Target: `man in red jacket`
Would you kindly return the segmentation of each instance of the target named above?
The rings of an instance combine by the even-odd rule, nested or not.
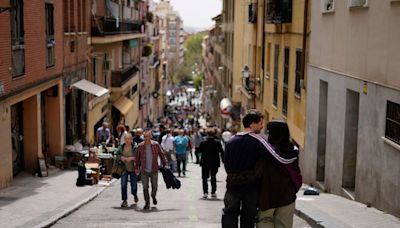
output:
[[[164,167],[168,167],[168,163],[160,145],[155,141],[151,140],[152,135],[151,130],[146,130],[143,135],[145,140],[139,144],[137,149],[136,162],[137,160],[136,172],[138,173],[140,168],[141,177],[143,188],[145,203],[144,209],[150,209],[149,184],[149,180],[151,181],[152,189],[151,195],[153,200],[153,204],[156,205],[157,203],[156,195],[158,186],[158,171],[159,167],[158,162],[158,158],[159,156]]]

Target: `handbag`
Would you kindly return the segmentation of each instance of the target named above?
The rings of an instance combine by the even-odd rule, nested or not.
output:
[[[114,162],[114,165],[111,172],[112,177],[117,178],[115,179],[119,179],[124,171],[125,171],[125,164],[120,160]]]

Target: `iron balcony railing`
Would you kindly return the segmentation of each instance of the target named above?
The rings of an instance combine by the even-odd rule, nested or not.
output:
[[[122,69],[123,70],[112,71],[112,81],[111,83],[112,87],[120,87],[123,85],[134,76],[136,72],[138,72],[139,69],[137,65],[136,64],[132,64],[127,67]]]
[[[140,33],[141,31],[141,22],[139,21],[123,20],[116,20],[115,18],[103,17],[92,17],[93,22],[92,25],[92,35],[95,36],[113,35],[117,34],[136,33]]]

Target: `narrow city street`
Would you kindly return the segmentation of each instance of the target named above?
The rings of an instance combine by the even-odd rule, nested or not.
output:
[[[206,228],[217,227],[221,227],[220,221],[223,204],[223,197],[225,190],[225,179],[226,175],[222,166],[219,170],[217,177],[217,198],[202,199],[201,168],[197,165],[189,162],[187,176],[180,178],[182,186],[179,190],[167,189],[160,173],[158,181],[159,185],[157,197],[158,201],[158,205],[151,205],[150,210],[143,210],[144,203],[143,196],[142,185],[139,181],[138,188],[138,192],[139,200],[138,204],[134,204],[132,195],[128,196],[128,202],[129,206],[126,208],[121,208],[120,181],[115,182],[96,198],[73,213],[57,222],[53,227],[153,227],[201,227]],[[310,227],[305,221],[295,216],[294,227]]]

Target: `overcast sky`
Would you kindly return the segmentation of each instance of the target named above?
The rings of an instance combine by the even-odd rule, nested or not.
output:
[[[209,28],[214,24],[211,18],[212,18],[221,13],[222,5],[222,0],[170,0],[174,10],[178,11],[184,23],[184,26],[187,26],[199,28]],[[160,0],[155,0],[155,2],[160,2]]]

